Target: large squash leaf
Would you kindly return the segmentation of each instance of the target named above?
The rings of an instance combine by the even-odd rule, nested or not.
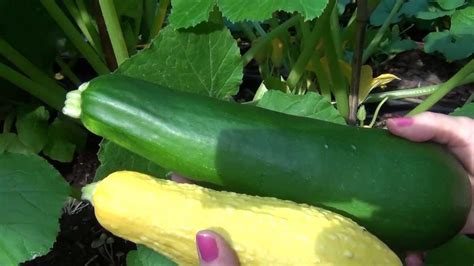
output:
[[[154,41],[152,46],[123,63],[117,71],[118,73],[141,79],[174,89],[221,98],[226,98],[237,93],[243,76],[243,67],[240,52],[236,42],[228,30],[224,29],[203,34],[198,34],[191,32],[178,32],[167,26]]]
[[[184,0],[172,0],[172,12],[170,16],[170,22],[173,28],[188,28],[196,25],[209,19],[209,15],[216,5],[224,16],[233,22],[248,20],[261,21],[271,18],[273,13],[277,11],[297,12],[303,15],[303,17],[309,20],[319,17],[324,10],[328,2],[327,0],[294,0],[290,1],[284,0],[242,0],[238,1],[232,0],[196,0],[192,1]]]
[[[63,206],[68,196],[68,188],[67,184],[60,174],[47,161],[36,155],[27,155],[7,153],[0,155],[0,214],[0,230],[1,234],[0,243],[0,261],[2,265],[16,265],[27,260],[43,255],[49,251],[55,241],[60,228],[58,220]]]

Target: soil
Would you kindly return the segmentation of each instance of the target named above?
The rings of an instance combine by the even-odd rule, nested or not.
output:
[[[390,82],[384,91],[398,90],[405,89],[422,87],[439,84],[448,80],[463,66],[461,63],[448,63],[442,57],[435,55],[427,54],[419,50],[413,50],[398,54],[392,59],[379,66],[374,67],[374,77],[383,73],[390,73],[395,75],[401,79]],[[430,110],[431,111],[442,113],[449,113],[463,105],[474,91],[473,83],[458,87],[449,93]],[[392,100],[387,102],[381,110],[382,120],[386,119],[392,116],[400,116],[405,114],[428,97],[426,96],[408,98],[401,100]],[[380,88],[373,92],[382,92]],[[376,104],[371,107],[374,108]]]
[[[136,248],[134,244],[114,236],[100,226],[94,216],[92,207],[84,202],[80,203],[76,202],[71,204],[60,219],[61,231],[51,251],[46,255],[21,265],[27,266],[46,265],[68,265],[73,266],[78,265],[125,265],[126,253]],[[446,80],[458,70],[460,66],[447,63],[439,57],[428,55],[418,51],[411,51],[400,54],[391,60],[375,68],[374,74],[389,73],[397,75],[402,80],[392,82],[386,90],[418,87],[437,84]],[[85,150],[78,154],[72,164],[59,164],[55,165],[63,174],[68,182],[76,187],[80,187],[92,181],[96,170],[99,164],[97,157],[99,139],[91,137]],[[433,111],[447,113],[462,105],[473,91],[473,85],[461,87],[452,92],[434,107]],[[382,121],[388,117],[402,115],[413,108],[423,97],[413,99],[394,101],[389,101],[382,110]],[[252,98],[259,83],[257,70],[251,67],[246,69],[244,81],[236,100],[248,100]]]

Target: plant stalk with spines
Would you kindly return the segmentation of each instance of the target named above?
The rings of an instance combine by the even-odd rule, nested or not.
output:
[[[62,29],[64,33],[69,39],[72,43],[86,59],[95,71],[99,74],[105,74],[110,73],[110,71],[101,58],[97,55],[92,47],[88,44],[83,41],[83,36],[78,32],[73,24],[63,12],[59,6],[55,2],[55,0],[41,0],[42,4],[48,12],[51,17],[55,20],[58,26]]]
[[[129,58],[128,50],[119,20],[113,0],[99,0],[100,7],[102,14],[104,18],[107,29],[112,45],[117,63],[119,65]]]
[[[474,59],[471,59],[469,62],[447,81],[440,86],[436,91],[420,104],[406,115],[412,116],[428,110],[433,106],[447,94],[456,87],[463,82],[466,78],[474,73]]]

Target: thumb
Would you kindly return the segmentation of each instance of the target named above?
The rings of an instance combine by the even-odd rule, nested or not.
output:
[[[229,245],[221,236],[214,232],[209,230],[204,230],[197,233],[196,238],[196,243],[201,266],[218,266],[222,265],[229,266],[236,266],[240,265],[239,261],[235,252]]]

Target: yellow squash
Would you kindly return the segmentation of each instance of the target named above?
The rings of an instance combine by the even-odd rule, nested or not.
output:
[[[198,257],[195,244],[195,235],[199,230],[210,229],[218,232],[228,241],[237,253],[242,265],[401,265],[399,258],[381,241],[351,220],[340,215],[318,208],[279,199],[259,197],[211,190],[191,184],[180,184],[167,180],[156,179],[150,176],[135,172],[121,171],[112,174],[98,183],[87,186],[83,192],[83,197],[91,201],[95,209],[95,215],[102,226],[114,234],[128,240],[145,245],[170,258],[180,265],[198,265]]]

